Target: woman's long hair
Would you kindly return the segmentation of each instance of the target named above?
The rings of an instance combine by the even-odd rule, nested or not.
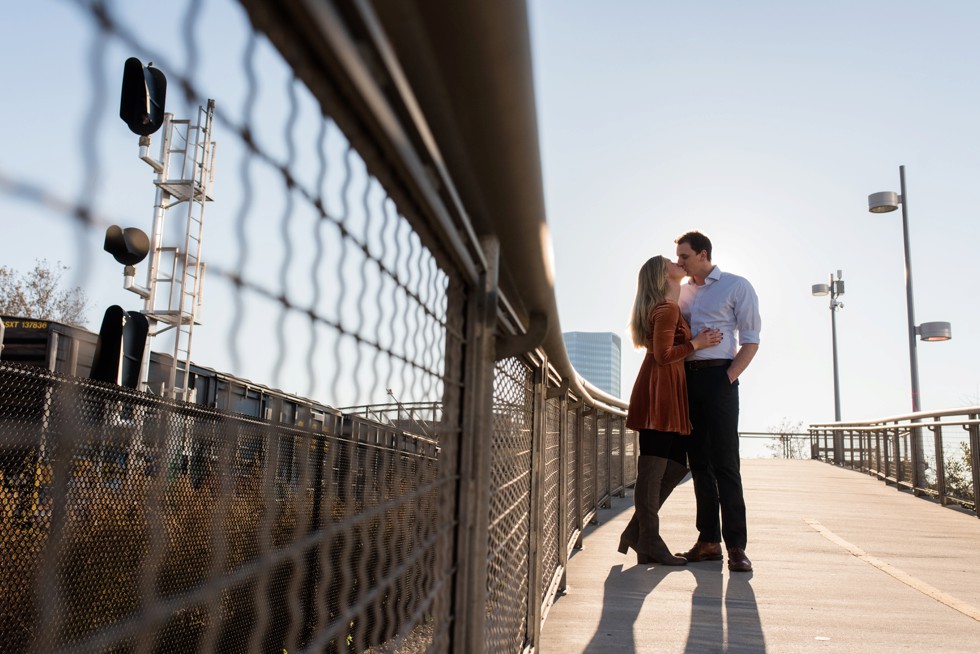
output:
[[[651,311],[666,298],[667,289],[666,260],[663,256],[656,256],[649,259],[641,268],[638,276],[637,289],[632,311],[630,326],[631,335],[634,347],[638,349],[645,346],[650,327],[649,323]]]

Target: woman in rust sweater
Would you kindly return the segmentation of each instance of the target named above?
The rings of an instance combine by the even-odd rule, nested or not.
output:
[[[686,559],[672,555],[659,533],[659,507],[687,472],[684,436],[691,433],[684,365],[684,359],[694,351],[721,342],[721,332],[716,329],[706,329],[693,338],[689,326],[681,315],[677,304],[681,282],[686,274],[682,268],[665,257],[657,256],[648,260],[640,270],[630,326],[634,347],[646,347],[647,352],[633,387],[626,426],[639,432],[640,453],[637,464],[637,477],[634,490],[635,513],[621,537],[619,552],[626,553],[630,547],[636,551],[639,564],[655,562],[667,565],[685,565]]]

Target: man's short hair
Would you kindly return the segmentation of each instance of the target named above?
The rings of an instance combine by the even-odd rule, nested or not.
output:
[[[704,234],[698,231],[689,231],[676,239],[674,243],[678,245],[687,243],[695,253],[706,251],[708,261],[711,261],[712,253],[712,245],[710,239]]]

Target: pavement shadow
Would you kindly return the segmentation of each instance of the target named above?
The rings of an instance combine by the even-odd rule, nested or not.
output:
[[[623,629],[623,624],[634,625],[648,596],[667,575],[685,569],[676,567],[636,565],[629,567],[624,571],[622,563],[611,567],[604,584],[602,608],[602,615],[592,638],[582,651],[586,653],[605,654],[612,652],[633,652],[637,650],[632,628]]]
[[[708,562],[685,566],[695,577],[696,585],[691,598],[692,607],[690,617],[690,625],[685,650],[685,654],[701,654],[707,652],[724,652],[724,622],[722,609],[723,585],[722,562]]]
[[[725,595],[725,610],[729,653],[756,653],[767,651],[755,595],[750,583],[752,576],[752,572],[731,574],[728,580]]]
[[[767,651],[755,596],[750,584],[752,573],[739,573],[729,575],[727,587],[724,587],[723,562],[709,562],[686,567],[695,576],[696,586],[692,595],[692,606],[688,636],[685,648],[685,654],[702,654],[706,652],[725,652],[729,654],[757,654]]]

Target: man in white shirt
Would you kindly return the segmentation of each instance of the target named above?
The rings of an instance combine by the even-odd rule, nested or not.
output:
[[[693,429],[689,440],[688,455],[696,495],[698,540],[688,552],[677,554],[692,562],[722,559],[721,540],[725,541],[728,552],[728,568],[736,572],[752,571],[752,565],[745,553],[747,541],[746,514],[741,480],[738,429],[739,400],[738,380],[757,352],[761,327],[758,298],[751,284],[744,278],[722,271],[711,262],[712,246],[708,236],[693,230],[676,239],[678,263],[691,278],[682,287],[679,303],[682,314],[695,334],[705,327],[721,329],[723,336],[720,344],[698,350],[685,361],[690,413]]]

